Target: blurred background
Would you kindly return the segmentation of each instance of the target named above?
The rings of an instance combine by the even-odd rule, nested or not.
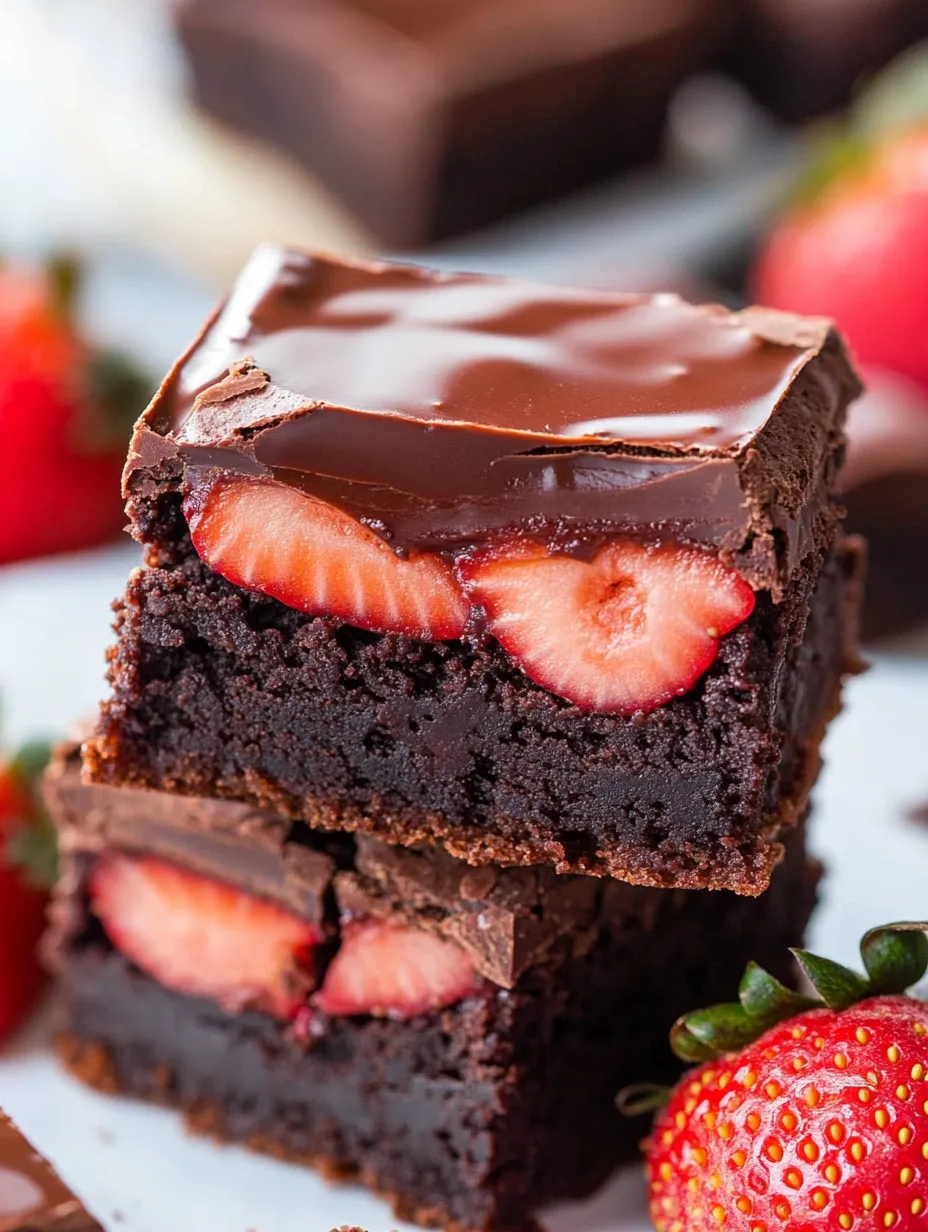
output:
[[[852,413],[845,493],[851,527],[869,535],[872,561],[864,634],[878,668],[851,688],[852,704],[828,741],[833,770],[822,781],[817,838],[833,872],[814,941],[850,960],[854,935],[886,914],[923,916],[924,817],[928,794],[923,744],[928,716],[928,0],[0,0],[0,688],[7,748],[39,734],[58,735],[100,698],[111,602],[138,553],[125,537],[119,478],[131,423],[257,242],[266,238],[356,255],[380,255],[455,268],[606,288],[674,290],[691,299],[769,305],[834,317],[849,338],[869,388]],[[111,1114],[68,1085],[41,1051],[26,1045],[0,1059],[0,1096],[71,1169],[98,1146],[47,1110],[65,1107],[78,1125],[116,1123],[124,1144],[121,1184],[98,1178],[104,1198],[129,1210],[127,1228],[158,1232],[157,1195],[141,1164],[152,1136],[174,1133],[136,1110]],[[634,1198],[627,1219],[608,1197],[597,1216],[552,1229],[639,1229]],[[269,1229],[266,1187],[255,1182],[253,1207],[238,1189],[233,1202]],[[214,1211],[221,1169],[195,1192]],[[334,1221],[365,1219],[345,1198]],[[263,1176],[261,1161],[242,1163],[243,1175]],[[233,1227],[205,1216],[196,1227]],[[886,821],[874,845],[872,819]]]

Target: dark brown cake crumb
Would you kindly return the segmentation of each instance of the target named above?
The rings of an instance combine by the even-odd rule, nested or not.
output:
[[[118,613],[119,642],[111,657],[112,698],[104,706],[97,736],[85,746],[85,766],[93,780],[239,800],[329,829],[364,830],[392,843],[441,842],[451,853],[474,864],[552,863],[559,871],[607,874],[641,884],[762,893],[781,854],[776,835],[802,815],[819,766],[818,747],[827,722],[838,708],[842,675],[857,668],[856,623],[861,553],[851,541],[824,562],[810,558],[778,606],[762,595],[752,618],[722,640],[718,658],[698,687],[646,716],[585,716],[529,681],[492,639],[481,647],[373,635],[239,591],[189,553],[175,567],[136,572]]]

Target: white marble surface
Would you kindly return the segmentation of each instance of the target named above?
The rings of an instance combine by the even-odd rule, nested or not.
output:
[[[347,1221],[376,1232],[387,1232],[396,1225],[383,1205],[357,1188],[333,1187],[296,1168],[187,1138],[172,1114],[89,1093],[65,1076],[47,1052],[44,1024],[40,1021],[26,1038],[0,1058],[0,1105],[6,1106],[101,1215],[108,1228],[134,1232],[324,1232]],[[880,656],[869,674],[850,684],[846,708],[828,737],[826,770],[820,788],[812,843],[830,869],[810,939],[839,959],[854,962],[856,941],[867,927],[891,919],[928,917],[928,831],[906,819],[913,806],[928,801],[928,644],[915,641],[908,652]],[[126,546],[59,560],[0,570],[0,682],[7,740],[57,733],[92,708],[102,689],[102,653],[109,639],[109,604],[136,558],[134,548]],[[549,1215],[547,1232],[646,1232],[639,1173],[631,1169],[590,1204]]]

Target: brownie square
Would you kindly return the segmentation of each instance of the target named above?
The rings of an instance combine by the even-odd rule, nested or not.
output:
[[[621,1161],[634,1158],[646,1126],[618,1115],[614,1096],[625,1083],[670,1080],[678,1072],[665,1033],[684,1009],[733,994],[745,962],[753,957],[789,980],[788,946],[798,944],[814,901],[818,870],[805,856],[802,830],[792,834],[784,862],[764,899],[635,887],[608,879],[557,875],[547,868],[471,868],[437,849],[392,848],[366,836],[327,835],[228,802],[184,800],[172,819],[173,798],[157,793],[81,785],[74,749],[61,752],[48,775],[48,799],[62,832],[65,867],[48,948],[64,992],[59,1053],[77,1076],[96,1086],[178,1107],[193,1129],[319,1168],[328,1176],[360,1180],[389,1199],[399,1218],[465,1232],[522,1232],[531,1213],[552,1202],[588,1196]],[[291,912],[320,931],[314,990],[287,1016],[252,1001],[201,995],[176,987],[162,946],[172,921],[152,915],[145,933],[135,909],[120,919],[101,881],[115,861],[220,882],[250,900]],[[427,937],[453,966],[463,960],[473,966],[474,983],[433,1006],[411,1012],[401,1001],[366,1012],[358,1001],[338,1004],[332,995],[360,930],[374,928],[396,937]],[[139,936],[147,936],[161,965],[156,979]],[[398,951],[384,951],[380,966],[395,971]]]
[[[826,724],[838,705],[842,676],[854,667],[860,545],[841,542],[835,487],[844,452],[843,413],[859,387],[839,338],[827,323],[757,310],[734,314],[665,297],[601,295],[394,266],[345,263],[262,248],[138,424],[125,474],[133,532],[147,547],[147,567],[129,579],[109,671],[113,689],[84,757],[92,780],[244,801],[325,829],[363,830],[395,843],[437,842],[470,863],[543,864],[651,885],[762,892],[781,853],[777,835],[804,813]]]
[[[175,9],[177,29],[190,66],[193,95],[202,108],[222,121],[275,144],[314,172],[378,238],[395,247],[411,247],[481,226],[517,210],[557,196],[653,155],[658,148],[670,96],[685,74],[706,60],[719,13],[716,0],[632,0],[617,6],[607,0],[335,0],[183,0]]]
[[[731,45],[724,65],[777,114],[794,123],[844,106],[856,90],[900,53],[928,35],[928,8],[917,0],[778,0],[728,0],[731,13]]]

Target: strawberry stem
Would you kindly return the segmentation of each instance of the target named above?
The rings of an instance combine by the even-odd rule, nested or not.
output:
[[[45,269],[51,293],[52,306],[61,319],[68,323],[72,321],[76,302],[82,282],[82,273],[78,260],[70,255],[59,254],[48,260]]]
[[[662,1110],[668,1102],[671,1094],[671,1088],[657,1084],[640,1083],[628,1086],[621,1091],[616,1098],[616,1106],[622,1115],[630,1118]]]

